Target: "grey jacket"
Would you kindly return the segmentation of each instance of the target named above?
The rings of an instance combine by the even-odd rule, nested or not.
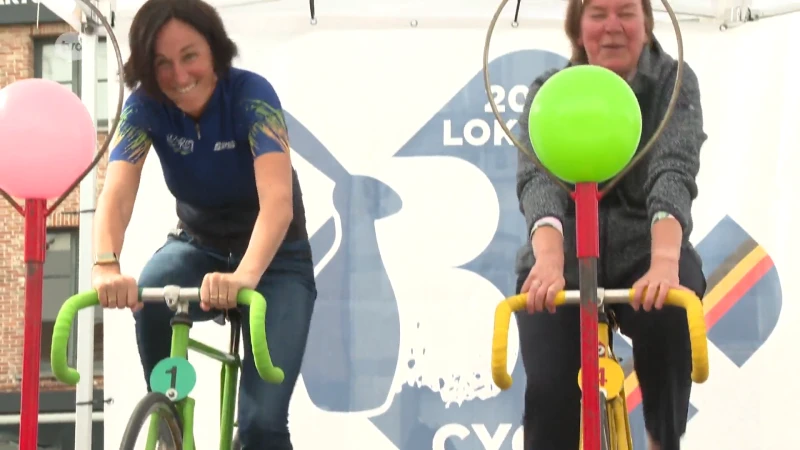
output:
[[[598,280],[602,287],[623,288],[628,286],[615,286],[645,262],[649,262],[651,220],[657,212],[664,211],[673,215],[681,223],[684,233],[684,248],[696,255],[689,241],[692,225],[691,206],[698,193],[696,179],[700,164],[700,150],[707,137],[704,131],[698,79],[685,61],[681,90],[671,117],[662,134],[646,157],[616,185],[600,203],[600,262],[598,266]],[[577,289],[577,270],[574,203],[566,192],[550,180],[527,156],[519,152],[517,179],[517,193],[529,234],[536,221],[547,216],[557,217],[564,225],[565,277],[569,289]],[[655,41],[643,50],[636,74],[630,84],[639,101],[643,117],[643,128],[638,153],[654,133],[667,109],[677,73],[678,63]],[[540,86],[558,70],[543,73],[532,83],[520,121],[520,143],[532,149],[528,132],[528,117],[532,101]],[[518,253],[516,268],[518,274],[528,273],[534,262],[531,245],[526,243]]]

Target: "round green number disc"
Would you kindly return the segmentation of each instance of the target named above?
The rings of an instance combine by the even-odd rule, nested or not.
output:
[[[193,389],[196,383],[196,374],[195,370],[188,360],[181,358],[167,358],[160,361],[153,370],[150,376],[150,385],[153,392],[158,392],[167,395],[172,401],[178,401],[188,396]]]
[[[546,81],[539,90],[533,100],[529,115],[529,134],[532,146],[541,163],[557,177],[569,183],[590,182],[599,183],[613,178],[630,162],[639,144],[642,130],[642,118],[638,100],[627,82],[615,73],[600,66],[580,65],[561,70]]]

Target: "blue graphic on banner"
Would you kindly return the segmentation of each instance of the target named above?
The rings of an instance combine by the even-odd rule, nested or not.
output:
[[[482,71],[478,71],[472,79],[397,152],[396,157],[416,157],[443,156],[459,158],[472,164],[484,172],[495,188],[499,207],[499,222],[493,238],[483,253],[461,267],[477,274],[491,282],[505,296],[514,295],[517,277],[514,270],[516,254],[526,241],[525,221],[520,212],[516,192],[516,172],[518,152],[497,122],[488,103]],[[526,377],[519,357],[512,373],[514,383],[510,389],[490,399],[472,399],[459,404],[445,405],[440,394],[427,387],[403,385],[401,392],[394,397],[388,412],[371,420],[402,450],[434,449],[461,450],[481,450],[485,448],[511,449],[512,436],[521,424]],[[558,54],[537,50],[525,50],[507,54],[491,62],[489,67],[492,95],[503,120],[516,137],[519,133],[517,121],[522,112],[530,85],[536,77],[546,70],[566,66],[567,60]],[[486,302],[497,302],[495,298],[487,298]]]
[[[372,410],[389,402],[389,409],[370,418],[373,424],[401,450],[520,450],[525,377],[520,357],[514,365],[512,388],[492,398],[467,400],[460,404],[446,404],[438,393],[425,386],[404,384],[398,394],[391,393],[391,384],[399,366],[415,364],[413,360],[400,360],[400,323],[397,300],[378,248],[375,220],[397,213],[404,205],[399,195],[378,179],[350,174],[330,151],[290,113],[285,114],[293,150],[335,183],[333,199],[335,213],[311,238],[315,267],[325,262],[317,277],[318,295],[301,376],[311,399],[319,409],[337,412],[356,412]],[[484,88],[481,70],[394,155],[399,158],[444,157],[460,158],[481,170],[495,187],[500,213],[494,237],[483,252],[461,267],[490,281],[504,295],[513,295],[516,283],[514,264],[517,252],[526,240],[525,226],[516,195],[517,152],[491,113]],[[709,340],[732,359],[742,363],[767,339],[775,325],[780,309],[780,286],[775,267],[761,264],[764,274],[750,275],[747,291],[732,301],[720,302],[721,316],[730,310],[760,315],[759,321],[722,317],[716,330],[709,329]],[[516,122],[523,108],[529,85],[541,72],[563,66],[568,62],[562,56],[542,50],[525,50],[506,54],[490,63],[493,96],[504,121],[516,136],[519,131]],[[742,262],[742,253],[758,245],[728,217],[697,248],[704,260],[710,289],[728,286],[720,281]],[[630,410],[635,449],[647,447],[640,402]],[[614,342],[616,352],[623,357],[627,375],[632,370],[630,345],[617,337]],[[741,345],[725,345],[736,339],[729,331],[733,325],[740,333],[753,329],[745,351]],[[718,246],[719,240],[739,242],[738,252],[733,252],[732,245]],[[690,418],[698,412],[690,405]]]
[[[374,220],[398,212],[402,204],[396,193],[376,179],[351,175],[312,133],[288,113],[287,120],[293,149],[335,183],[334,204],[337,216],[328,220],[312,237],[315,265],[331,251],[337,238],[342,240],[317,277],[318,295],[302,375],[312,401],[322,410],[349,412],[369,410],[385,404],[398,365],[399,347],[399,320],[394,293],[377,247]],[[506,296],[514,293],[516,278],[513,268],[516,253],[525,241],[525,224],[518,208],[515,189],[517,152],[497,123],[488,104],[480,70],[436,115],[397,152],[396,157],[452,156],[466,160],[484,172],[495,187],[500,207],[500,221],[494,237],[484,252],[462,267],[487,279]],[[467,401],[460,405],[445,405],[439,394],[425,387],[404,385],[401,392],[392,399],[389,411],[370,419],[401,450],[431,449],[434,441],[446,442],[441,448],[466,450],[486,448],[481,438],[504,443],[497,448],[510,449],[511,436],[521,420],[525,380],[521,360],[515,364],[513,388],[491,399]],[[494,99],[508,127],[517,134],[516,122],[523,108],[529,85],[542,71],[566,65],[566,59],[554,53],[536,50],[526,50],[508,54],[490,63]],[[472,437],[457,439],[463,427],[464,423]]]
[[[336,217],[331,217],[311,238],[315,268],[332,249],[335,253],[316,277],[318,295],[315,305],[302,372],[307,391],[317,407],[328,411],[351,412],[371,409],[381,406],[385,401],[395,373],[399,354],[400,325],[396,298],[379,252],[375,221],[398,212],[402,203],[397,193],[384,183],[371,177],[351,175],[337,160],[303,125],[287,114],[287,126],[290,131],[293,149],[335,183],[333,198]],[[337,220],[340,243],[333,249],[337,235]]]

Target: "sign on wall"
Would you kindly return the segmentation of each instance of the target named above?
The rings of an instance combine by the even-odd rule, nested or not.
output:
[[[0,0],[0,25],[19,25],[36,24],[38,14],[38,23],[53,23],[62,22],[62,19],[36,0]]]

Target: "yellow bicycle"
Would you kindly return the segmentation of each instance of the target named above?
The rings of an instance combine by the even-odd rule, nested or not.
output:
[[[640,149],[631,147],[631,161],[615,174],[590,174],[591,169],[570,178],[574,188],[542,164],[536,153],[548,148],[543,142],[539,148],[531,142],[528,149],[517,140],[498,111],[492,92],[488,69],[491,37],[496,24],[508,0],[501,0],[488,28],[483,53],[484,86],[492,113],[508,139],[560,188],[567,192],[575,202],[576,242],[579,271],[579,291],[561,291],[555,303],[559,306],[576,303],[580,309],[581,368],[577,380],[581,389],[581,424],[580,450],[632,450],[632,439],[627,409],[624,372],[610,345],[609,329],[617,330],[618,326],[605,314],[604,303],[629,303],[634,290],[606,290],[598,286],[596,265],[599,258],[599,201],[639,162],[646,156],[662,133],[674,110],[680,90],[684,68],[682,39],[678,20],[667,0],[661,0],[672,22],[677,40],[678,57],[676,78],[666,112],[647,143]],[[692,349],[692,381],[702,383],[708,378],[708,356],[703,306],[692,292],[671,290],[665,304],[686,309]],[[511,386],[512,380],[506,369],[508,326],[511,314],[525,308],[527,293],[507,298],[498,304],[495,315],[492,355],[492,373],[495,384],[504,391]],[[555,100],[549,103],[559,105],[559,121],[568,118],[574,123],[602,121],[606,115],[620,109],[619,98],[626,99],[631,110],[637,107],[634,94],[629,91],[612,100],[598,98],[605,109],[594,106],[577,115]],[[606,137],[590,142],[568,143],[582,147],[573,159],[571,165],[594,166],[587,154],[601,159],[608,148],[627,152],[626,148],[614,149],[616,145],[624,146],[631,143]],[[633,112],[620,124],[641,128]],[[579,97],[568,95],[562,80],[561,94],[566,104]],[[551,107],[548,113],[538,112],[529,117],[529,129],[537,127],[531,118],[554,113]],[[574,73],[591,73],[577,65],[570,69]],[[608,85],[622,86],[619,79]]]
[[[606,450],[633,450],[632,438],[627,409],[624,372],[618,358],[614,355],[609,337],[609,328],[616,332],[619,327],[609,317],[604,308],[605,304],[622,303],[629,302],[633,297],[634,289],[607,290],[599,288],[597,292],[598,317],[597,336],[598,347],[596,376],[598,380],[601,407],[599,416],[601,449]],[[696,383],[702,383],[707,380],[709,372],[706,330],[703,308],[699,298],[691,292],[673,289],[669,291],[664,306],[682,307],[686,310],[691,344],[692,360],[692,380]],[[492,376],[495,384],[504,391],[512,386],[512,379],[507,370],[508,327],[512,313],[525,309],[528,294],[520,294],[502,300],[496,307],[492,350]],[[577,305],[581,303],[580,290],[560,292],[555,301],[556,306]],[[584,429],[588,424],[584,424],[582,415],[580,449],[584,450]],[[583,392],[583,381],[585,367],[581,368],[577,381]]]

